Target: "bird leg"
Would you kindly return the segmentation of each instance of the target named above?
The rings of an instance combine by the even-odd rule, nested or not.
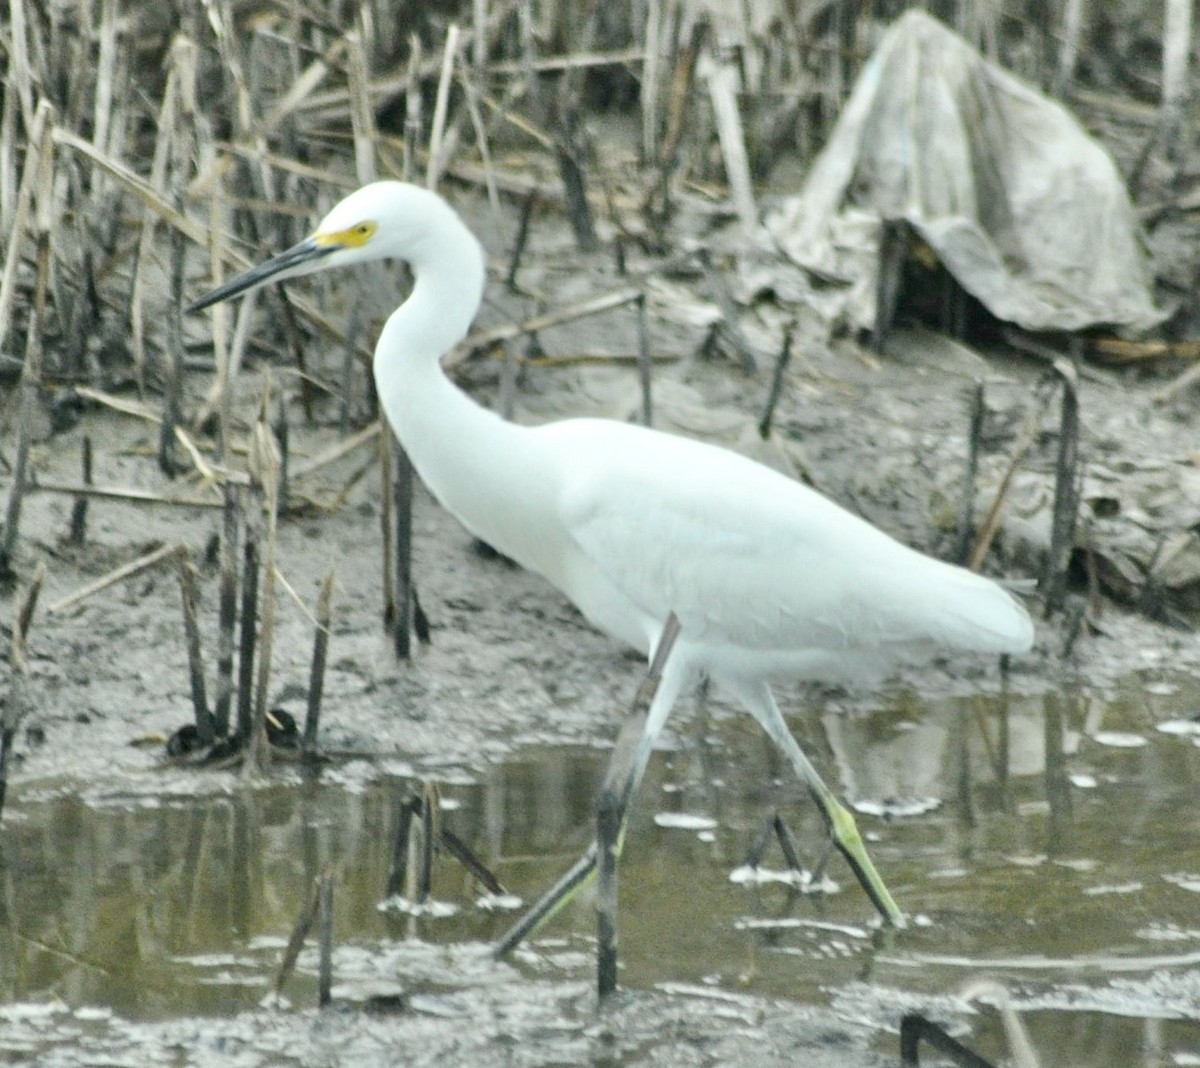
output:
[[[492,948],[495,959],[503,958],[571,900],[592,877],[598,876],[597,905],[598,943],[598,988],[602,997],[616,986],[616,905],[617,863],[623,844],[632,799],[639,786],[656,739],[687,675],[675,670],[662,680],[663,670],[680,630],[673,613],[668,619],[647,676],[620,731],[596,803],[597,837],[584,854]]]
[[[844,856],[859,882],[887,924],[898,927],[904,926],[903,916],[867,853],[853,816],[837,799],[792,736],[765,681],[742,681],[728,680],[739,698],[760,722],[770,737],[788,758],[821,812],[833,844]]]

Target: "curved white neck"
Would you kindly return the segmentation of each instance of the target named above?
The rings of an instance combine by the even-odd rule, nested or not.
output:
[[[529,431],[506,422],[475,403],[450,382],[440,368],[440,357],[465,336],[480,303],[484,279],[484,261],[480,245],[456,216],[440,235],[435,255],[414,264],[415,284],[410,297],[387,319],[376,348],[373,369],[379,397],[391,427],[423,481],[438,500],[474,534],[525,566],[545,574],[552,565],[554,548],[540,543],[530,532],[554,491],[552,472],[528,439]]]

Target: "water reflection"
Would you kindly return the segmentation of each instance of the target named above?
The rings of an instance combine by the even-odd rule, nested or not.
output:
[[[878,948],[869,904],[836,862],[831,872],[844,889],[827,897],[799,896],[782,884],[735,885],[727,878],[755,837],[767,806],[782,806],[810,858],[822,845],[820,820],[752,722],[718,703],[677,727],[682,742],[653,760],[626,851],[621,904],[624,984],[636,988],[676,980],[837,1005],[848,1016],[887,1025],[904,998],[950,994],[983,969],[1001,978],[1012,992],[1046,1064],[1065,1058],[1074,1065],[1157,1064],[1150,1051],[1200,1048],[1194,1024],[1200,990],[1183,982],[1200,957],[1200,860],[1194,834],[1200,823],[1200,751],[1188,736],[1158,734],[1153,723],[1181,716],[1188,699],[1135,684],[1115,703],[1071,694],[1004,702],[982,697],[925,704],[896,693],[877,714],[795,718],[800,742],[866,811],[916,813],[898,818],[860,817],[875,859],[899,902],[923,921]],[[315,780],[200,799],[113,799],[92,806],[65,792],[46,800],[15,790],[0,835],[0,997],[6,1001],[58,999],[147,1020],[181,1014],[225,1014],[257,1004],[269,988],[286,939],[314,877],[328,865],[336,871],[335,940],[371,953],[404,937],[454,944],[495,939],[512,918],[481,907],[469,876],[449,861],[436,871],[434,896],[460,906],[450,918],[414,917],[380,909],[399,811],[413,784],[392,779],[356,793]],[[515,892],[530,899],[573,860],[590,835],[591,804],[605,754],[575,748],[531,750],[475,781],[446,782],[447,822]],[[586,901],[573,906],[545,932],[524,967],[585,976],[592,919]],[[998,1015],[989,1010],[972,1021],[983,1052],[999,1057],[1004,1047]],[[298,1003],[313,998],[311,968],[288,989]],[[665,812],[712,821],[652,818]]]

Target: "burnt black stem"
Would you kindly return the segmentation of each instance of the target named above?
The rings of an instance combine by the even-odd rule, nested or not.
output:
[[[511,293],[516,291],[516,278],[528,239],[532,214],[538,198],[538,192],[536,188],[529,191],[522,204],[518,222],[518,226],[514,244],[505,278],[505,286]]]
[[[791,870],[802,875],[805,871],[794,835],[786,821],[779,813],[775,813],[772,823],[776,836],[786,861]]]
[[[320,878],[314,881],[309,895],[304,904],[290,937],[274,982],[274,994],[279,996],[294,968],[300,952],[316,918],[319,906],[320,890]]]
[[[587,197],[586,152],[576,101],[568,99],[562,109],[555,149],[560,176],[563,186],[568,216],[579,250],[584,253],[593,251],[599,246],[593,216]]]
[[[758,429],[761,439],[765,441],[769,438],[772,428],[775,410],[781,397],[785,371],[790,361],[795,331],[795,322],[786,329],[781,349],[773,370],[772,379],[767,399]]]
[[[608,997],[617,987],[618,951],[617,913],[618,899],[618,866],[622,820],[619,792],[612,789],[602,789],[597,804],[597,879],[596,902],[597,924],[597,990],[600,998]]]
[[[911,251],[912,233],[906,221],[897,219],[884,219],[881,226],[876,294],[876,314],[871,340],[872,349],[876,352],[882,352],[894,322],[902,286],[905,262]]]
[[[332,589],[335,573],[331,571],[323,581],[318,597],[316,613],[316,627],[311,665],[307,707],[303,738],[303,748],[311,753],[316,747],[330,630]]]
[[[285,403],[281,400],[279,404],[274,430],[280,458],[278,478],[278,514],[285,515],[289,512],[289,422]]]
[[[902,1017],[900,1029],[900,1042],[901,1062],[904,1068],[920,1068],[919,1043],[923,1040],[939,1052],[949,1056],[959,1068],[996,1068],[992,1064],[950,1036],[938,1025],[918,1014],[909,1014]]]
[[[82,545],[86,539],[86,527],[89,502],[87,496],[78,496],[73,502],[69,526],[68,541],[74,545]],[[93,449],[90,435],[84,435],[81,444],[81,464],[83,485],[88,486],[93,485]]]
[[[238,592],[237,551],[240,522],[241,497],[237,485],[227,482],[224,487],[223,525],[219,548],[218,626],[218,647],[216,669],[216,696],[214,708],[214,733],[219,739],[228,735],[233,689],[235,635],[238,613]]]
[[[332,978],[333,914],[333,883],[332,872],[326,871],[319,876],[318,883],[319,949],[318,980],[318,1007],[323,1008],[328,1006],[331,1000]]]
[[[489,894],[500,895],[505,893],[505,889],[493,873],[485,866],[468,846],[453,832],[443,829],[441,835],[441,843],[484,887]]]
[[[244,745],[249,745],[252,736],[253,717],[254,662],[256,643],[258,607],[259,559],[258,534],[251,523],[245,533],[243,549],[243,576],[240,617],[241,625],[238,665],[237,716],[237,736]]]
[[[638,366],[642,397],[642,414],[643,424],[649,428],[652,424],[653,413],[652,406],[652,363],[650,351],[645,292],[641,292],[636,299],[638,340]]]
[[[406,888],[411,834],[413,821],[416,816],[419,800],[414,796],[408,796],[399,809],[396,834],[393,844],[392,860],[386,890],[387,896],[404,895]]]
[[[420,831],[418,843],[419,853],[414,858],[416,875],[414,891],[407,896],[419,904],[427,901],[431,892],[433,863],[440,834],[440,799],[435,785],[428,780],[423,782],[415,813]],[[414,865],[410,864],[410,872],[414,870]]]
[[[395,442],[393,448],[394,466],[393,472],[394,572],[394,614],[391,622],[395,654],[400,660],[410,659],[413,611],[411,563],[412,545],[412,511],[414,480],[411,461],[399,443]]]
[[[968,440],[962,493],[957,524],[957,540],[955,556],[958,561],[965,564],[968,560],[974,535],[973,522],[974,502],[979,458],[982,444],[982,432],[985,407],[985,383],[978,379],[973,386],[970,398]]]
[[[180,551],[179,558],[180,578],[184,625],[190,684],[198,739],[201,746],[210,746],[215,739],[213,717],[208,706],[200,634],[197,619],[196,568],[186,551]]]

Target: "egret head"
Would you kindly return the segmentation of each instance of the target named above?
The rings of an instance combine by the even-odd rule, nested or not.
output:
[[[477,249],[474,239],[446,202],[439,195],[411,184],[395,181],[378,181],[358,189],[334,206],[310,236],[283,252],[223,284],[190,305],[188,311],[198,310],[262,285],[327,269],[388,258],[403,259],[419,273],[424,265],[440,262],[445,244],[466,238]]]

